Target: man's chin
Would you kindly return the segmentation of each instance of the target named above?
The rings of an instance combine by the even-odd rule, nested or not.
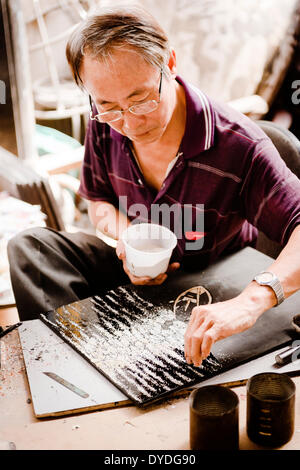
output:
[[[132,136],[128,135],[127,136],[129,139],[135,143],[144,143],[146,144],[154,142],[160,138],[162,134],[158,129],[154,129],[141,134]]]

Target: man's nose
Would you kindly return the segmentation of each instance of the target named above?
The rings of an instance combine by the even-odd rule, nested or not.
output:
[[[125,131],[128,130],[136,129],[138,127],[142,124],[145,118],[144,115],[135,115],[128,110],[123,113],[123,128]]]

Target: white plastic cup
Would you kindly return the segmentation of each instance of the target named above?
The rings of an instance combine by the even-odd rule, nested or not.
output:
[[[126,262],[131,273],[137,277],[148,277],[155,278],[160,274],[166,272],[173,250],[177,244],[177,238],[173,232],[167,228],[158,224],[144,223],[130,225],[123,233],[121,238],[125,246]]]

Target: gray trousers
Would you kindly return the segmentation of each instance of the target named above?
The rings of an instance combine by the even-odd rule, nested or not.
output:
[[[124,272],[121,261],[117,258],[115,249],[107,245],[95,236],[80,232],[72,233],[60,232],[47,228],[33,228],[20,233],[10,240],[8,246],[8,255],[10,267],[10,272],[13,290],[19,315],[22,321],[38,318],[39,314],[52,310],[60,306],[98,294],[112,288],[130,283],[128,276]]]

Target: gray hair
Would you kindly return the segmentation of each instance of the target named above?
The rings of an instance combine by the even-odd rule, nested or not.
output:
[[[68,41],[66,49],[66,54],[74,79],[78,86],[82,87],[83,85],[80,75],[80,71],[85,53],[95,59],[104,61],[111,56],[115,47],[126,46],[133,48],[139,52],[146,62],[162,70],[168,76],[170,76],[167,65],[170,55],[170,49],[167,35],[152,15],[139,5],[130,3],[126,4],[122,4],[98,9],[92,16],[88,16],[73,32]]]

